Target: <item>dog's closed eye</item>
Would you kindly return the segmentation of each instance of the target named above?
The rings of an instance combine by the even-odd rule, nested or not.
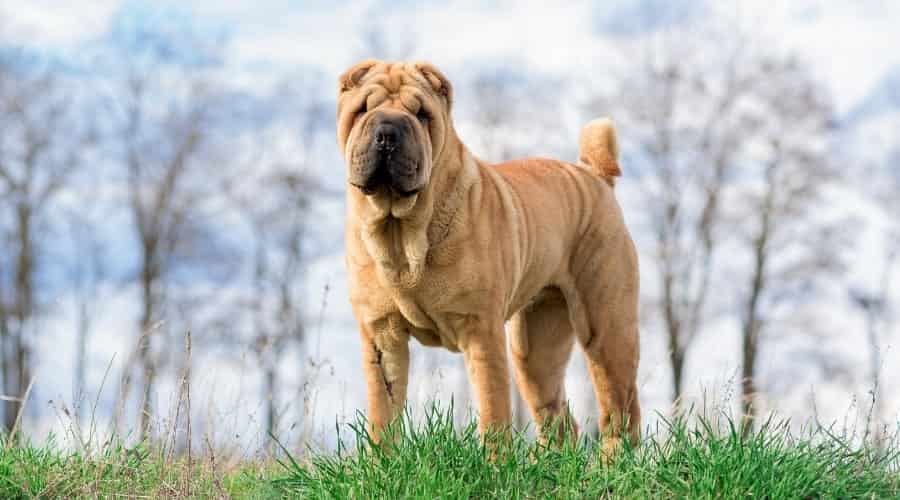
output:
[[[416,118],[425,126],[430,120],[431,116],[428,112],[424,107],[420,107],[416,114]]]

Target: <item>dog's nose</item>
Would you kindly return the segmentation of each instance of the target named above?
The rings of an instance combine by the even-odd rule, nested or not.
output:
[[[396,126],[390,123],[380,123],[375,130],[375,144],[378,149],[383,151],[388,150],[393,150],[397,145],[399,136],[399,132]]]

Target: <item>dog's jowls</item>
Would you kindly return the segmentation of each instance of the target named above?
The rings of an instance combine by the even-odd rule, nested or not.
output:
[[[410,336],[425,344],[462,352],[477,399],[481,431],[509,426],[511,410],[507,346],[508,340],[517,384],[546,440],[548,433],[574,429],[563,386],[566,365],[575,341],[583,348],[601,411],[599,422],[607,452],[615,448],[624,431],[637,438],[640,420],[636,378],[638,363],[638,261],[612,187],[619,172],[615,133],[610,120],[594,120],[581,132],[579,164],[536,158],[491,165],[473,156],[458,139],[450,117],[454,91],[446,77],[431,64],[367,61],[351,67],[339,80],[337,135],[348,167],[348,212],[346,245],[352,307],[359,323],[369,407],[368,418],[376,440],[382,427],[399,414],[406,400]]]

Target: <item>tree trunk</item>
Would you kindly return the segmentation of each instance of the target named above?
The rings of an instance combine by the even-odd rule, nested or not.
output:
[[[143,441],[151,437],[153,408],[152,400],[155,377],[155,369],[153,361],[152,343],[153,335],[152,328],[155,300],[153,289],[157,277],[153,271],[152,258],[148,256],[149,250],[145,249],[144,267],[141,278],[143,310],[139,325],[140,329],[138,350],[139,356],[139,368],[142,372],[141,379],[142,396],[139,420],[139,439]]]
[[[742,374],[741,387],[742,415],[742,435],[746,437],[751,432],[757,409],[755,407],[757,392],[755,377],[756,361],[759,344],[759,336],[763,325],[759,309],[761,296],[768,285],[766,278],[769,250],[769,241],[772,235],[773,223],[774,200],[776,187],[776,178],[775,173],[779,163],[780,148],[776,142],[776,156],[767,167],[765,175],[767,189],[760,210],[760,229],[753,241],[753,268],[742,328]]]
[[[747,437],[752,429],[756,413],[755,403],[757,390],[755,379],[756,360],[758,351],[761,322],[759,318],[759,300],[765,285],[764,278],[766,263],[765,247],[768,236],[767,229],[763,236],[758,239],[756,246],[754,270],[750,295],[748,299],[742,330],[742,367],[741,390],[742,414],[742,434]],[[764,223],[764,227],[768,227],[768,223]]]
[[[0,381],[0,389],[2,389],[4,395],[7,394],[6,389],[6,385],[10,375],[11,360],[8,354],[9,350],[10,335],[9,320],[3,298],[4,295],[0,294],[0,376],[2,376],[2,381]],[[0,403],[0,417],[5,429],[6,420],[5,416],[8,410],[7,405]]]
[[[756,335],[752,331],[754,326],[746,326],[744,330],[742,346],[742,367],[741,390],[742,418],[742,435],[747,437],[752,429],[754,420],[756,415],[755,400],[756,393],[755,374],[755,365],[758,345],[757,347]]]
[[[672,377],[673,403],[672,412],[675,417],[681,415],[682,409],[683,384],[684,354],[677,345],[672,345],[671,341],[673,337],[670,337],[670,348],[669,352],[672,372]]]
[[[3,376],[3,396],[15,397],[18,384],[16,380],[17,372],[15,368],[14,351],[15,340],[11,328],[5,328],[4,334],[2,340]],[[16,414],[18,407],[14,401],[5,400],[3,404],[3,428],[7,433],[11,431],[15,421]]]
[[[748,297],[742,329],[742,367],[741,390],[742,412],[742,433],[745,437],[751,432],[756,414],[755,404],[757,389],[755,381],[756,360],[759,346],[759,336],[762,325],[759,315],[759,300],[766,285],[765,277],[767,258],[767,244],[770,233],[770,223],[768,207],[763,215],[762,229],[754,244],[754,266],[749,297]]]
[[[4,375],[4,395],[18,399],[7,401],[3,421],[7,433],[12,430],[18,416],[27,402],[23,400],[30,377],[30,349],[24,337],[33,312],[34,295],[33,290],[33,275],[34,253],[31,231],[32,214],[30,205],[18,204],[16,211],[16,236],[18,247],[14,277],[15,297],[11,315],[15,321],[15,326],[6,335],[7,345],[5,361],[7,365]]]
[[[25,394],[30,377],[29,362],[30,362],[28,349],[24,342],[22,332],[23,327],[19,327],[16,331],[6,336],[6,348],[4,354],[6,362],[3,385],[4,395],[14,399],[7,400],[3,417],[4,428],[7,433],[12,431],[19,413],[23,411]]]
[[[668,351],[672,373],[672,413],[675,417],[681,413],[683,390],[683,370],[685,353],[681,337],[682,331],[680,322],[675,310],[674,285],[674,280],[672,272],[667,269],[663,271],[663,310],[668,343]]]
[[[267,436],[266,441],[270,449],[274,443],[274,438],[276,429],[277,409],[276,387],[277,383],[276,366],[269,365],[266,369],[265,376],[265,386],[264,386],[266,406],[266,432]]]
[[[141,412],[139,422],[139,427],[140,431],[139,438],[141,442],[152,438],[152,415],[153,407],[152,403],[153,389],[155,381],[155,373],[154,368],[151,362],[142,357],[143,372],[142,379],[142,389]]]

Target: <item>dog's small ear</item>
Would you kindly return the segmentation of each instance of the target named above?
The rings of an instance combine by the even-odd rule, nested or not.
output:
[[[449,107],[452,102],[453,96],[452,86],[446,76],[432,64],[425,62],[419,62],[414,65],[429,83],[434,91],[445,98]]]
[[[352,89],[358,87],[361,81],[372,68],[380,62],[373,59],[369,59],[356,64],[349,69],[339,77],[338,89],[339,93],[342,93]]]

